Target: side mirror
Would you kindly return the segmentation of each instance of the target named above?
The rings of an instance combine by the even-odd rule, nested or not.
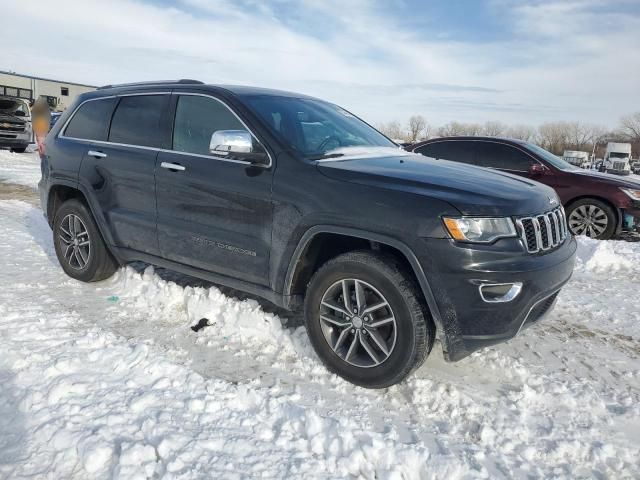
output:
[[[250,132],[243,130],[218,130],[213,133],[210,141],[209,150],[212,155],[223,157],[231,159],[247,161],[255,165],[269,165],[269,156],[259,143],[255,142]]]
[[[530,166],[528,171],[530,175],[534,176],[545,175],[547,171],[547,167],[539,163],[534,163]]]

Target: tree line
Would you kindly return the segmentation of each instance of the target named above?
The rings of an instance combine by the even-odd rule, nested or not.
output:
[[[488,121],[483,124],[452,121],[437,128],[432,125],[421,115],[412,115],[405,124],[395,121],[380,124],[376,127],[388,137],[408,143],[412,143],[436,137],[459,136],[485,136],[508,137],[534,143],[557,155],[562,155],[565,150],[575,150],[595,152],[597,157],[603,157],[607,142],[631,142],[634,158],[640,154],[640,111],[622,117],[617,128],[613,130],[608,130],[602,126],[575,121],[558,121],[544,123],[537,127],[526,125],[508,125],[498,121]]]

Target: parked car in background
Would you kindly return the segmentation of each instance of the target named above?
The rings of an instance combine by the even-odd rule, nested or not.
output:
[[[631,165],[631,167],[632,173],[636,174],[640,174],[640,159],[636,159]]]
[[[50,124],[50,130],[51,130],[62,114],[62,112],[53,112],[51,113]]]
[[[380,388],[400,382],[423,362],[430,351],[438,328],[446,360],[457,361],[480,348],[506,341],[547,315],[573,270],[576,243],[569,231],[557,194],[549,187],[529,180],[452,162],[439,162],[408,153],[357,117],[334,104],[302,95],[257,88],[207,85],[191,80],[180,81],[106,87],[81,95],[55,125],[42,150],[41,204],[53,231],[53,242],[61,266],[70,277],[87,282],[108,278],[120,264],[141,260],[262,296],[285,308],[303,310],[309,339],[322,362],[332,371],[359,385]],[[535,225],[544,226],[544,235],[538,234]]]
[[[446,137],[428,140],[410,147],[411,151],[430,157],[480,166],[531,179],[547,185],[555,189],[565,208],[571,232],[577,235],[585,235],[598,239],[609,239],[623,230],[636,230],[640,224],[640,182],[631,178],[625,179],[606,174],[578,168],[536,145],[515,139],[487,137]]]
[[[630,162],[631,163],[631,143],[624,143],[608,142],[604,158],[603,166],[607,173],[610,173],[620,175],[629,175],[631,172]]]
[[[13,152],[23,153],[32,141],[33,137],[30,108],[26,100],[20,98],[7,96],[0,96],[0,147],[10,148]]]
[[[580,168],[587,169],[591,167],[590,154],[584,151],[577,151],[565,150],[562,158],[567,162],[575,166]]]

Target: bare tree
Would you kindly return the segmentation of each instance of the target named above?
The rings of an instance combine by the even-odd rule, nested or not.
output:
[[[441,126],[438,130],[438,135],[442,137],[455,136],[476,136],[482,134],[482,126],[478,124],[470,123],[464,123],[453,121]]]
[[[516,125],[507,129],[505,136],[512,138],[529,142],[535,141],[536,135],[536,130],[534,127],[525,125]]]
[[[620,129],[625,135],[629,137],[630,141],[635,142],[640,142],[640,112],[636,112],[625,116],[620,120]]]
[[[507,130],[507,126],[501,122],[497,121],[487,121],[484,125],[482,131],[483,135],[490,136],[494,137],[503,136]]]
[[[413,143],[414,142],[423,136],[425,130],[427,125],[426,121],[423,116],[419,115],[414,115],[409,118],[408,122],[407,131],[407,135],[406,140]]]
[[[404,140],[406,136],[406,132],[403,131],[401,124],[397,121],[390,121],[390,122],[377,125],[377,129],[385,135],[390,138],[394,140]]]
[[[557,155],[561,155],[568,143],[569,134],[568,133],[568,126],[567,122],[549,122],[541,125],[538,129],[537,139],[540,146],[548,150]]]

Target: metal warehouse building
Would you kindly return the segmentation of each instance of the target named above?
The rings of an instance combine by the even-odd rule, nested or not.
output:
[[[30,100],[34,100],[41,96],[46,97],[49,104],[54,111],[63,111],[70,105],[78,95],[86,92],[96,90],[95,86],[81,84],[19,74],[0,70],[0,95],[5,95],[23,98]]]

